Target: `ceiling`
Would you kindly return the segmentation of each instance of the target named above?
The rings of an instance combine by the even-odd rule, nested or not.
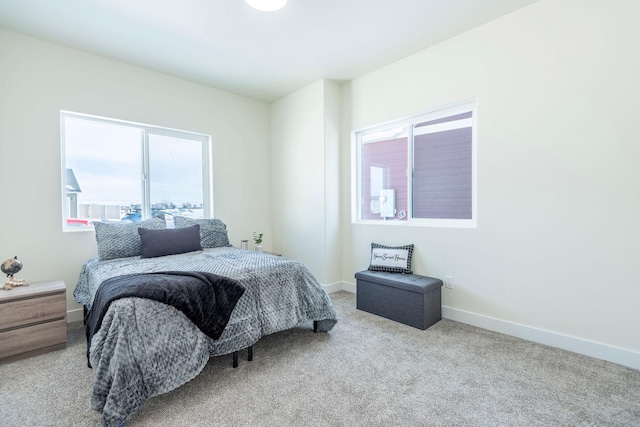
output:
[[[322,78],[343,82],[355,78],[532,3],[538,0],[290,0],[280,12],[259,12],[240,0],[0,0],[0,27],[207,85],[256,99],[271,102]]]

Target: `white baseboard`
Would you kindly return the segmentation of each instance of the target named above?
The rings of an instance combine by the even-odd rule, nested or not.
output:
[[[341,290],[356,294],[357,289],[356,284],[349,283],[343,282],[342,284],[342,288]]]
[[[446,306],[442,306],[442,318],[456,321],[485,329],[566,350],[640,370],[640,353],[629,350],[550,331],[485,316]]]
[[[328,294],[329,292],[329,294],[341,291],[345,291],[353,293],[356,293],[356,285],[354,284],[349,283],[345,282],[336,282],[336,283],[325,285],[323,285],[323,287]]]
[[[640,370],[640,353],[630,350],[542,329],[506,321],[466,311],[446,306],[442,306],[442,317],[444,318],[534,342],[566,350]],[[341,282],[341,288],[333,291],[334,292],[341,290],[356,293],[356,284]]]
[[[67,323],[71,323],[84,320],[84,313],[82,308],[77,308],[79,309],[75,309],[69,310],[67,312]]]

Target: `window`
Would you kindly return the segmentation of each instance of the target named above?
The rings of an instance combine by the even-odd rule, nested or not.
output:
[[[199,218],[211,216],[210,149],[210,137],[206,135],[62,111],[61,116],[61,129],[63,201],[63,230],[89,229],[93,221],[122,221],[135,222],[165,213]]]
[[[358,222],[381,221],[388,223],[442,226],[476,227],[476,174],[475,101],[439,109],[408,118],[354,132],[355,160],[354,168],[355,180],[354,220]]]

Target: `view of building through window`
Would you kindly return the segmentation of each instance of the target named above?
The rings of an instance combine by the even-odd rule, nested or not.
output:
[[[370,134],[363,138],[363,142],[361,150],[362,184],[362,196],[361,211],[362,219],[377,219],[396,218],[402,220],[407,220],[406,214],[408,207],[408,188],[407,181],[408,159],[408,138],[406,129],[402,128],[394,131]],[[386,213],[383,207],[387,204],[393,204],[391,208]],[[395,203],[388,199],[392,193]]]
[[[476,198],[474,117],[475,101],[441,109],[356,132],[354,137],[358,148],[355,167],[357,171],[357,208],[356,221],[392,221],[415,224],[475,227]]]
[[[64,229],[75,229],[88,226],[94,221],[139,221],[162,213],[200,218],[208,215],[209,192],[207,163],[209,136],[135,124],[127,122],[63,112],[61,116],[63,157],[64,213]]]

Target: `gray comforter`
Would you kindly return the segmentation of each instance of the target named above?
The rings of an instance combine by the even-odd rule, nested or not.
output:
[[[74,295],[76,301],[90,308],[97,288],[105,279],[126,274],[165,271],[204,271],[237,279],[245,288],[245,292],[238,302],[220,339],[214,340],[204,334],[176,308],[154,301],[140,298],[124,298],[113,303],[104,318],[100,330],[94,335],[91,346],[91,364],[96,372],[91,397],[91,406],[102,413],[103,426],[120,425],[130,417],[151,397],[168,392],[191,380],[204,368],[210,355],[224,355],[248,347],[265,335],[289,329],[305,321],[318,321],[319,331],[330,331],[337,321],[336,313],[326,292],[303,264],[268,254],[232,248],[216,248],[193,253],[146,259],[136,257],[103,261],[91,260],[83,266]]]

